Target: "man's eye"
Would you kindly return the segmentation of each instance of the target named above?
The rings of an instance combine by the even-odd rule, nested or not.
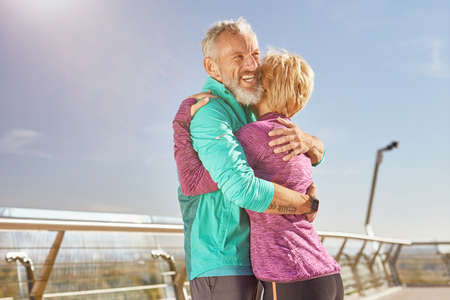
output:
[[[235,58],[233,59],[238,61],[243,59],[243,56],[242,55],[238,55],[234,57]]]

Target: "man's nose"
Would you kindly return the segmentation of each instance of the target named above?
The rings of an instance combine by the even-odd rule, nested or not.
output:
[[[250,56],[247,56],[245,62],[244,61],[244,66],[246,70],[253,71],[257,69],[259,65],[259,61],[252,55],[248,55]]]

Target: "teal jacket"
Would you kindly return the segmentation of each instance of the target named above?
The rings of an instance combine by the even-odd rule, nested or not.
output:
[[[214,192],[197,196],[186,196],[179,191],[179,200],[185,228],[185,244],[186,268],[190,281],[201,274],[218,268],[229,267],[250,267],[249,248],[249,218],[243,208],[261,212],[267,209],[273,198],[274,188],[272,183],[255,177],[253,171],[247,163],[244,151],[234,135],[235,132],[248,123],[256,121],[256,116],[248,107],[240,105],[225,86],[212,78],[208,78],[203,91],[210,90],[218,99],[212,99],[196,113],[190,124],[190,130],[194,148],[198,153],[200,159],[214,181],[218,184],[219,190]]]

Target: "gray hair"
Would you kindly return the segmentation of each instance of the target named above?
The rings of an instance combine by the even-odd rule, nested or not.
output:
[[[224,32],[229,32],[234,34],[241,33],[249,33],[253,34],[256,39],[256,35],[253,31],[250,25],[243,17],[240,17],[235,21],[231,19],[229,20],[220,21],[213,25],[206,33],[204,38],[201,43],[202,50],[204,57],[216,58],[215,47],[215,42],[219,35]]]

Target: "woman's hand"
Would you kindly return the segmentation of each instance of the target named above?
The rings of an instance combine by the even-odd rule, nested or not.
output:
[[[317,189],[314,183],[312,183],[309,187],[307,191],[307,194],[314,197],[315,198],[317,198]],[[306,214],[305,215],[306,219],[311,223],[313,222],[317,215],[317,211],[312,213]]]
[[[282,136],[278,138],[273,140],[268,145],[272,147],[282,145],[274,148],[274,153],[288,152],[288,154],[283,157],[283,161],[287,161],[300,154],[307,153],[311,149],[313,141],[312,137],[299,128],[297,125],[290,121],[282,118],[278,118],[277,121],[281,124],[285,126],[284,128],[277,128],[269,132],[269,136]]]
[[[210,91],[207,92],[204,92],[193,95],[187,98],[193,98],[197,100],[198,101],[197,103],[192,105],[191,108],[190,112],[192,118],[198,110],[202,107],[208,103],[210,98],[217,98],[216,96],[212,95]]]

